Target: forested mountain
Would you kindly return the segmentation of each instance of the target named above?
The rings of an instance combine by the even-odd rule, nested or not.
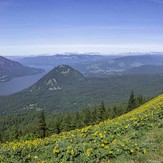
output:
[[[16,113],[29,111],[43,109],[49,112],[55,112],[72,111],[80,109],[89,107],[93,107],[100,103],[102,100],[108,104],[122,103],[128,99],[128,95],[133,89],[136,94],[141,94],[146,97],[154,96],[162,92],[163,84],[163,75],[140,75],[132,75],[116,76],[112,76],[105,78],[90,78],[84,77],[81,73],[67,65],[60,65],[52,70],[35,84],[29,88],[25,90],[15,94],[7,96],[0,96],[0,110],[1,114]]]
[[[43,72],[43,70],[34,68],[29,68],[31,67],[24,66],[21,64],[15,61],[10,60],[1,56],[0,57],[0,82],[3,82],[11,79],[12,78],[20,76],[31,75],[36,74],[42,72]]]
[[[46,91],[50,90],[53,91],[62,89],[63,87],[68,85],[70,84],[74,84],[76,82],[81,82],[79,81],[84,80],[84,76],[81,73],[74,69],[69,66],[65,65],[61,65],[55,68],[46,75],[34,85],[31,87],[30,91]]]

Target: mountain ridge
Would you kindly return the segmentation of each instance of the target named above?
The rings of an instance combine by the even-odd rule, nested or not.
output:
[[[131,69],[124,72],[124,74],[163,74],[163,66],[157,65],[141,65],[143,66],[136,67]]]
[[[0,82],[4,82],[10,80],[12,78],[21,76],[32,75],[43,72],[43,70],[41,69],[34,68],[28,67],[23,65],[18,62],[10,60],[4,57],[0,56]]]
[[[79,71],[86,76],[91,77],[106,77],[110,75],[123,75],[124,72],[136,67],[139,67],[145,65],[157,65],[163,66],[163,56],[154,53],[137,55],[135,53],[133,54],[127,54],[131,56],[122,56],[118,55],[114,56],[100,55],[80,55],[82,54],[62,55],[44,56],[30,57],[20,58],[20,62],[25,64],[27,65],[44,66],[42,67],[48,66],[55,67],[61,64],[64,64],[69,65],[75,69]]]

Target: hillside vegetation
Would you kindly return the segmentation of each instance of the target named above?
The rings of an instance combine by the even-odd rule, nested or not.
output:
[[[119,117],[112,120],[107,120],[96,125],[91,125],[81,129],[78,129],[67,132],[63,132],[60,134],[55,134],[49,137],[42,139],[38,139],[25,141],[13,142],[7,142],[0,145],[0,162],[43,162],[41,163],[50,162],[58,162],[62,163],[67,162],[78,162],[76,163],[85,162],[105,162],[163,162],[163,151],[162,153],[163,145],[163,139],[162,135],[163,131],[163,120],[162,122],[163,114],[163,94],[132,111]]]

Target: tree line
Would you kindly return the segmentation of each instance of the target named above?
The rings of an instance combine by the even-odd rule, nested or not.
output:
[[[141,95],[135,96],[133,91],[132,91],[128,100],[127,104],[116,105],[112,106],[106,106],[104,102],[102,101],[99,106],[100,107],[94,108],[89,108],[74,112],[54,113],[50,113],[52,114],[47,113],[42,110],[37,112],[33,112],[22,114],[5,116],[1,116],[0,119],[0,140],[1,142],[17,140],[23,139],[23,140],[39,138],[43,138],[50,135],[55,133],[58,134],[65,131],[68,131],[81,128],[90,125],[96,124],[107,119],[112,119],[123,114],[128,112],[141,105],[147,101],[148,100]]]

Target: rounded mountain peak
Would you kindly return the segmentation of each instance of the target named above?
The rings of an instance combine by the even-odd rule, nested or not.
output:
[[[50,77],[55,76],[57,78],[62,80],[63,79],[68,79],[66,80],[73,79],[80,80],[84,78],[84,76],[78,71],[67,65],[60,65],[56,67],[50,71],[50,72],[46,75]]]
[[[84,79],[84,76],[78,71],[67,65],[59,65],[53,69],[42,78],[34,85],[32,87],[33,89],[31,90],[60,90],[64,88],[65,86],[71,84],[72,86],[74,82],[78,82]]]

